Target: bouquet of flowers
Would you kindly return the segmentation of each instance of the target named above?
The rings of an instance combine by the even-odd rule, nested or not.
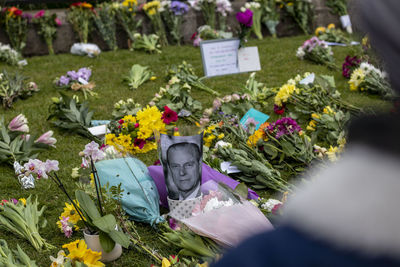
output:
[[[14,65],[19,65],[19,63],[21,60],[21,55],[15,50],[11,48],[8,44],[6,45],[0,43],[0,61],[6,62],[7,64]]]
[[[103,39],[109,48],[114,51],[118,49],[116,37],[116,24],[115,17],[116,9],[113,4],[103,3],[98,6],[99,7],[97,11],[93,13],[93,19]]]
[[[203,25],[198,28],[196,32],[192,35],[191,40],[193,40],[193,45],[196,46],[200,46],[200,42],[204,40],[223,39],[227,39],[232,38],[232,33],[230,32],[218,31],[214,29],[213,29],[208,25]]]
[[[178,79],[171,79],[165,88],[160,88],[159,92],[155,94],[154,98],[150,101],[149,106],[155,106],[160,109],[167,106],[179,114],[177,115],[186,117],[191,116],[196,116],[202,109],[202,103],[192,98],[191,93],[191,86],[186,83],[184,85],[180,84]]]
[[[147,152],[157,148],[154,136],[154,131],[157,131],[161,133],[166,133],[168,125],[178,120],[177,113],[167,108],[163,113],[155,106],[151,107],[147,106],[136,113],[136,116],[128,115],[117,121],[111,123],[109,127],[112,133],[106,135],[106,144],[114,146],[120,152],[133,154],[140,153],[147,153]]]
[[[350,119],[350,113],[346,112],[326,106],[321,113],[311,113],[311,119],[307,125],[306,130],[311,133],[312,140],[320,145],[326,146],[330,146],[343,145],[347,142],[345,141],[346,135],[346,126]]]
[[[206,25],[210,26],[212,29],[216,29],[216,0],[195,0],[189,2],[194,9],[202,12],[204,20]]]
[[[269,123],[265,123],[249,137],[247,144],[252,147],[256,147],[275,168],[280,169],[286,168],[290,171],[296,173],[304,170],[304,167],[308,165],[314,158],[313,148],[311,140],[308,136],[307,137],[295,120],[289,117],[284,117],[270,124]]]
[[[257,38],[261,40],[263,38],[261,30],[261,18],[263,10],[262,9],[260,3],[256,2],[247,2],[241,9],[242,12],[245,12],[246,9],[248,9],[252,11],[253,15],[253,22],[252,29]]]
[[[310,33],[309,25],[312,25],[313,15],[313,10],[314,8],[311,0],[283,0],[282,4],[285,10],[294,20],[303,32],[306,34]]]
[[[263,11],[262,12],[262,17],[261,19],[264,24],[268,29],[272,37],[276,37],[276,28],[279,23],[280,19],[280,13],[277,7],[277,1],[275,0],[256,0],[256,2],[259,2]]]
[[[95,82],[89,82],[92,72],[90,68],[85,67],[80,69],[77,71],[69,71],[64,75],[59,78],[58,77],[54,80],[54,84],[57,88],[66,89],[71,89],[74,91],[82,91],[86,100],[89,93],[90,96],[94,96],[97,94],[93,90],[95,86]]]
[[[61,249],[57,254],[57,259],[50,255],[50,259],[52,262],[51,266],[96,266],[100,267],[105,266],[100,260],[103,252],[94,251],[86,246],[87,245],[83,239],[79,240],[79,239],[64,245],[61,247],[68,250],[68,255]]]
[[[180,220],[190,229],[200,235],[208,237],[225,246],[232,247],[236,245],[241,241],[250,236],[273,228],[267,218],[261,213],[259,209],[249,202],[239,196],[234,195],[225,188],[212,181],[207,181],[202,187],[203,196],[201,202],[196,205],[192,212],[192,217],[187,218]]]
[[[88,43],[88,37],[90,30],[91,32],[92,13],[95,12],[93,7],[90,3],[84,2],[78,2],[71,4],[71,5],[67,15],[67,19],[71,24],[74,30],[78,35],[81,43]]]
[[[155,34],[145,35],[146,34],[141,35],[140,33],[136,33],[135,32],[134,37],[133,49],[142,50],[143,50],[149,53],[161,53],[161,49],[160,51],[161,46],[159,43],[159,36]]]
[[[204,146],[211,148],[213,148],[216,144],[216,143],[220,141],[225,137],[224,133],[222,133],[220,128],[218,124],[212,124],[205,129],[203,133],[204,136],[203,137]]]
[[[29,158],[37,156],[39,152],[40,152],[53,147],[57,140],[52,137],[54,131],[49,131],[41,135],[39,138],[35,139],[29,132],[29,128],[27,119],[22,113],[11,120],[7,127],[3,119],[0,121],[0,126],[1,130],[0,139],[0,163],[4,162],[13,165],[15,161],[22,163],[28,161]]]
[[[304,59],[309,60],[315,63],[325,65],[332,69],[337,69],[334,62],[333,53],[331,49],[327,44],[316,37],[312,37],[311,39],[305,41],[302,46],[299,47],[296,53],[296,55],[299,59],[304,60]]]
[[[35,92],[39,91],[37,84],[33,82],[26,83],[27,77],[24,76],[17,72],[14,74],[10,74],[4,69],[0,74],[0,99],[4,108],[11,108],[14,101],[18,98],[24,99],[30,96]]]
[[[15,7],[5,8],[2,10],[4,18],[5,28],[7,34],[10,40],[11,46],[20,53],[21,53],[26,44],[26,37],[28,29],[28,25],[30,21],[31,17],[28,13],[23,13],[22,10]]]
[[[219,94],[218,92],[209,87],[205,85],[195,73],[193,68],[191,64],[189,64],[185,61],[178,65],[173,65],[168,68],[166,78],[169,82],[172,79],[178,79],[181,84],[183,85],[186,83],[193,87],[211,94],[214,95],[218,96]]]
[[[165,22],[171,36],[176,44],[180,45],[181,43],[182,36],[181,32],[181,28],[183,21],[183,15],[187,13],[189,9],[188,5],[182,2],[178,1],[165,1],[161,2],[163,6],[163,10],[161,14]]]
[[[361,59],[360,59],[356,56],[350,57],[352,56],[346,56],[344,63],[342,65],[342,74],[345,78],[349,79],[353,71],[359,67],[361,63]]]
[[[216,0],[216,5],[218,16],[219,27],[220,31],[225,31],[226,29],[226,23],[228,14],[232,12],[233,11],[232,8],[230,1],[226,0]]]
[[[320,40],[328,42],[341,43],[342,43],[346,44],[350,42],[349,38],[346,37],[340,29],[336,29],[334,24],[332,23],[325,28],[326,27],[319,27],[315,30],[315,34]]]
[[[238,117],[242,117],[249,109],[255,107],[255,103],[250,99],[250,94],[241,94],[235,93],[231,95],[227,95],[222,98],[218,97],[213,100],[213,106],[210,108],[204,110],[202,118],[200,120],[200,125],[204,126],[211,122],[219,122],[222,118],[229,119],[235,121]]]
[[[167,35],[166,37],[165,27],[161,18],[160,12],[162,11],[161,7],[161,3],[157,0],[154,0],[143,5],[143,9],[151,21],[154,30],[157,35],[158,35],[161,46],[167,46],[168,44]]]
[[[351,91],[356,91],[358,90],[380,95],[385,98],[391,98],[395,96],[395,93],[388,82],[386,73],[381,71],[369,63],[363,62],[360,67],[353,71],[351,75],[349,83]]]
[[[248,37],[249,39],[250,30],[253,25],[253,13],[250,9],[246,9],[246,10],[242,12],[238,12],[236,15],[236,18],[240,25],[239,37],[240,41],[240,46],[238,47],[243,47],[245,42],[247,42]]]
[[[130,40],[128,44],[129,48],[131,48],[131,44],[130,42],[134,42],[135,38],[134,37],[137,32],[137,29],[141,26],[142,22],[142,20],[137,20],[136,17],[136,13],[138,9],[136,0],[125,0],[115,9],[118,20],[121,25],[127,34]]]
[[[40,10],[34,16],[33,22],[39,26],[39,28],[38,32],[44,39],[47,45],[49,52],[50,56],[54,54],[53,43],[53,39],[55,38],[57,31],[57,26],[61,26],[61,22],[57,17],[55,13],[51,15],[49,12],[50,11]]]
[[[138,111],[142,109],[142,108],[141,104],[137,103],[136,104],[132,98],[128,98],[125,102],[125,100],[121,100],[114,104],[114,108],[112,114],[112,115],[116,120],[121,118],[127,115],[133,115],[135,116]]]

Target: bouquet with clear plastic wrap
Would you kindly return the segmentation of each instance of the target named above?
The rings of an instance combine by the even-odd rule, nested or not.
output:
[[[222,245],[230,247],[235,246],[241,241],[253,235],[274,228],[271,224],[259,209],[248,201],[213,181],[209,181],[201,185],[203,195],[201,201],[196,205],[192,211],[192,216],[181,220],[184,224],[197,234],[211,238]]]

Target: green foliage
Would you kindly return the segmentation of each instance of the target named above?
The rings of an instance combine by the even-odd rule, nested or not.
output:
[[[128,6],[121,6],[115,10],[119,23],[120,23],[127,34],[129,39],[133,42],[135,41],[135,35],[138,31],[138,28],[140,28],[142,24],[142,19],[138,20],[136,19],[135,12],[137,12],[137,6],[132,3]]]
[[[3,239],[0,239],[0,266],[15,267],[37,267],[36,263],[35,261],[30,259],[27,254],[23,251],[19,245],[17,243],[17,250],[13,250],[9,249],[7,242]]]
[[[26,200],[26,206],[20,200],[16,205],[12,202],[7,202],[0,206],[0,228],[10,232],[23,238],[29,241],[34,248],[39,252],[43,249],[52,249],[55,247],[48,243],[47,243],[45,239],[41,237],[39,233],[39,229],[45,227],[47,223],[47,220],[41,217],[44,211],[45,207],[44,205],[39,211],[37,198],[33,201],[31,201],[31,195]]]
[[[54,98],[53,103],[50,105],[49,110],[50,114],[47,120],[56,119],[52,121],[52,124],[62,129],[66,130],[70,132],[74,132],[86,137],[91,140],[95,141],[100,142],[98,138],[90,133],[88,129],[91,125],[91,120],[94,112],[89,110],[89,103],[85,101],[86,102],[81,103],[73,98],[68,97],[64,94],[60,93],[62,97],[58,98]]]
[[[348,14],[347,9],[347,0],[327,0],[326,3],[326,4],[330,9],[331,7],[331,13],[337,15],[342,16]]]
[[[99,7],[95,13],[93,13],[93,19],[103,39],[106,43],[109,48],[114,51],[118,49],[116,37],[116,30],[115,11],[113,8],[111,3],[104,3],[99,5]]]
[[[146,35],[144,34],[142,35],[138,33],[136,33],[135,35],[134,33],[134,38],[133,49],[138,50],[143,50],[149,53],[161,53],[159,41],[159,37],[155,34]]]
[[[145,82],[147,81],[154,75],[152,71],[146,66],[142,66],[138,64],[134,64],[131,68],[129,74],[129,75],[124,78],[124,81],[128,83],[130,89],[136,89]]]

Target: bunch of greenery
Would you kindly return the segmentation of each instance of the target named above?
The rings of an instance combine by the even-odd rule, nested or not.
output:
[[[4,13],[5,11],[5,20],[4,18],[5,29],[10,41],[12,47],[20,53],[21,53],[23,49],[26,45],[26,39],[28,28],[29,20],[29,16],[23,14],[22,10],[15,7],[5,8]]]
[[[310,27],[308,26],[312,25],[314,9],[313,5],[311,1],[299,0],[290,1],[288,0],[284,0],[283,4],[284,4],[285,11],[291,16],[300,28],[305,34],[309,34],[310,32]]]
[[[17,51],[13,49],[7,44],[8,45],[2,45],[4,44],[0,43],[0,61],[6,62],[7,64],[12,65],[19,65],[19,63],[21,60],[21,55]]]
[[[334,14],[341,16],[348,14],[347,7],[347,0],[327,0],[326,3],[326,4],[330,9],[331,7],[331,13]]]
[[[133,99],[132,98],[128,98],[125,102],[125,100],[121,100],[117,102],[114,104],[114,108],[112,112],[112,115],[115,121],[116,120],[123,118],[124,116],[131,115],[135,116],[138,111],[142,109],[142,105],[138,103],[135,103]]]
[[[161,46],[167,46],[168,44],[167,36],[166,35],[165,26],[161,18],[160,12],[161,10],[161,4],[158,0],[154,0],[152,1],[147,3],[143,5],[143,9],[148,17],[151,21],[154,31],[159,37],[159,39]]]
[[[2,266],[19,267],[25,266],[26,267],[37,267],[37,266],[35,261],[30,259],[28,255],[23,251],[19,245],[18,243],[17,246],[17,250],[13,250],[9,249],[7,242],[4,239],[0,239],[0,265]]]
[[[142,66],[138,64],[134,64],[131,68],[129,73],[130,74],[125,77],[124,76],[124,81],[128,83],[130,89],[136,89],[141,85],[152,78],[154,74],[153,73],[147,66]]]
[[[88,36],[90,31],[92,27],[93,7],[91,4],[84,2],[79,2],[71,5],[69,10],[67,14],[67,19],[71,24],[74,30],[78,35],[81,43],[88,43]]]
[[[11,108],[14,101],[18,98],[24,99],[30,96],[35,92],[39,91],[38,87],[37,87],[36,83],[32,82],[27,83],[26,80],[29,79],[18,72],[15,72],[15,74],[11,74],[4,70],[0,73],[0,99],[4,108]]]
[[[89,103],[86,101],[82,103],[79,102],[76,97],[72,99],[64,94],[60,93],[62,97],[56,98],[52,98],[53,103],[50,105],[49,110],[50,116],[46,119],[49,120],[56,118],[51,123],[56,126],[62,129],[79,134],[93,141],[100,142],[100,140],[96,136],[92,135],[88,129],[91,125],[91,120],[94,112],[89,110]]]
[[[129,2],[125,1],[117,7],[115,10],[116,14],[117,17],[119,22],[128,36],[131,42],[135,42],[135,35],[138,31],[138,28],[141,27],[142,21],[141,19],[139,20],[136,19],[137,5],[133,1]],[[131,48],[131,43],[129,43],[129,48]]]
[[[141,35],[140,33],[136,33],[135,32],[134,37],[133,49],[142,50],[143,50],[149,53],[161,53],[161,49],[160,51],[161,46],[159,43],[159,38],[156,34],[144,35],[146,34]]]
[[[184,60],[181,64],[177,65],[173,65],[168,68],[166,78],[169,82],[172,79],[177,79],[183,84],[187,83],[188,84],[192,87],[193,87],[206,92],[213,95],[218,96],[219,94],[218,92],[207,86],[203,83],[202,82],[200,78],[196,75],[193,68],[191,64],[190,64],[185,61]]]
[[[36,198],[33,202],[31,199],[30,195],[26,200],[25,204],[19,201],[15,204],[12,202],[1,203],[0,208],[0,228],[1,228],[29,241],[34,248],[39,251],[55,248],[51,244],[47,243],[45,239],[40,236],[39,231],[40,228],[44,228],[47,224],[47,220],[41,217],[44,211],[45,207],[44,205],[39,211],[38,206],[38,202]]]
[[[96,12],[97,13],[93,13],[93,19],[103,39],[106,43],[109,48],[114,51],[118,49],[116,37],[116,23],[115,18],[116,10],[111,3],[103,3],[98,6],[99,7]]]
[[[36,13],[34,17],[33,22],[39,26],[39,28],[38,32],[44,39],[47,45],[49,52],[50,56],[54,54],[53,43],[53,39],[55,38],[57,31],[57,26],[61,26],[61,23],[57,17],[58,16],[54,13],[51,15],[48,11],[40,10],[40,11]]]
[[[256,2],[259,2],[263,11],[262,14],[261,20],[267,28],[272,36],[272,37],[276,38],[277,37],[276,28],[279,23],[280,19],[280,13],[277,5],[277,1],[275,0],[256,0]]]

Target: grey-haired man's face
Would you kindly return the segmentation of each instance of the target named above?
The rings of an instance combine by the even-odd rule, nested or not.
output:
[[[174,182],[180,191],[186,192],[192,190],[196,186],[199,179],[199,163],[193,149],[181,149],[177,148],[170,152],[168,156],[168,163],[172,176]]]

